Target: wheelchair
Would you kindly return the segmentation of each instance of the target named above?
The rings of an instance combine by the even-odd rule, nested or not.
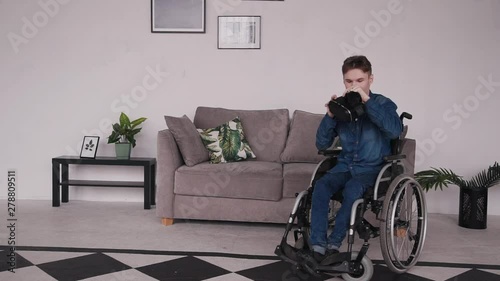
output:
[[[280,244],[276,247],[275,252],[281,259],[292,264],[296,272],[305,272],[314,276],[318,277],[324,274],[335,276],[340,275],[346,281],[363,281],[370,280],[374,271],[373,262],[366,256],[369,246],[369,239],[379,237],[383,258],[388,268],[392,271],[399,274],[407,271],[417,263],[425,241],[427,222],[427,211],[424,193],[422,188],[413,176],[413,168],[406,162],[405,145],[411,149],[410,153],[415,154],[415,142],[405,138],[406,131],[396,139],[391,141],[392,154],[384,158],[385,163],[378,175],[374,186],[367,191],[362,198],[355,201],[352,207],[350,221],[347,236],[347,251],[330,256],[318,263],[311,255],[312,250],[309,244],[312,194],[316,181],[335,165],[337,157],[340,153],[341,149],[336,149],[318,152],[328,157],[317,165],[308,188],[297,194],[293,208],[286,225],[285,231]],[[339,209],[342,199],[341,191],[331,197],[328,222],[330,231],[334,227],[336,211]],[[364,242],[358,251],[353,250],[356,232]],[[373,225],[365,218],[365,214],[368,210],[372,212],[378,225]],[[294,246],[288,244],[288,235],[293,230]],[[404,112],[400,117],[401,121],[412,118],[411,114]],[[403,125],[405,131],[409,128]]]

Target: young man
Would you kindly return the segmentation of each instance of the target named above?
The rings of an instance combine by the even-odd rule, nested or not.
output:
[[[376,178],[384,163],[383,157],[391,154],[390,140],[398,137],[402,130],[402,124],[396,111],[397,105],[389,99],[379,94],[371,93],[370,88],[373,81],[373,77],[371,64],[365,56],[354,56],[346,59],[342,65],[343,81],[346,89],[343,94],[353,91],[360,94],[364,108],[365,113],[354,122],[345,122],[337,120],[326,103],[327,113],[321,122],[316,134],[316,147],[321,150],[329,148],[332,144],[335,137],[339,136],[342,146],[342,151],[338,158],[337,164],[322,178],[318,180],[314,188],[312,199],[311,232],[310,240],[313,250],[313,256],[318,262],[328,255],[338,253],[349,226],[351,208],[355,200],[361,198],[366,190],[375,184]],[[333,231],[327,238],[328,211],[330,198],[335,192],[343,191],[343,200],[342,205],[337,214]],[[331,99],[337,99],[336,94]]]

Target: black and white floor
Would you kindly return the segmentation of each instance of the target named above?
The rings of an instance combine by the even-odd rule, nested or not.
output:
[[[42,281],[57,280],[66,281],[87,280],[98,281],[121,280],[209,280],[213,281],[276,280],[342,280],[327,275],[317,278],[304,274],[294,272],[289,264],[282,262],[271,256],[258,256],[212,253],[197,253],[109,249],[67,248],[45,247],[21,247],[17,252],[17,266],[14,273],[9,271],[9,266],[5,261],[8,251],[1,252],[0,280],[37,280]],[[500,266],[445,263],[432,263],[424,262],[415,267],[412,272],[399,275],[392,273],[383,265],[383,261],[374,261],[375,265],[374,281],[401,280],[421,281],[434,280],[461,281],[465,280],[490,281],[500,280]],[[439,272],[440,276],[437,280],[421,276],[433,274],[421,274],[428,271]]]
[[[283,225],[217,222],[180,221],[169,227],[162,226],[152,210],[143,210],[140,203],[116,203],[73,201],[54,209],[48,201],[20,201],[15,235],[16,247],[16,268],[11,273],[7,262],[12,251],[7,247],[8,227],[0,227],[0,266],[0,280],[90,280],[94,281],[115,280],[200,280],[223,281],[264,280],[343,280],[339,277],[326,276],[314,278],[307,275],[294,273],[290,265],[279,260],[273,253],[283,234]],[[456,226],[456,216],[431,214],[425,247],[419,263],[407,273],[397,276],[385,268],[377,239],[372,240],[368,255],[373,261],[375,266],[374,281],[405,280],[462,281],[466,280],[483,281],[500,281],[500,217],[489,216],[487,230],[471,230]],[[6,215],[0,217],[7,225]]]

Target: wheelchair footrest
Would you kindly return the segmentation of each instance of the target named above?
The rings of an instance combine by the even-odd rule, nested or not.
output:
[[[292,264],[297,267],[300,271],[301,269],[306,271],[313,276],[317,277],[321,277],[320,273],[315,269],[318,267],[318,263],[314,259],[314,258],[303,251],[292,247],[286,243],[282,243],[276,247],[274,253],[280,257],[283,260]]]
[[[327,257],[323,260],[321,261],[320,265],[324,266],[336,264],[340,263],[344,261],[352,259],[351,258],[351,253],[347,252],[341,252],[343,253],[339,253],[331,255]]]
[[[297,256],[297,251],[299,251],[286,243],[281,243],[281,244],[277,246],[274,252],[276,255],[285,261],[289,262],[293,264],[297,264],[298,257]]]
[[[348,273],[352,273],[351,263],[352,264],[352,253],[346,252],[334,254],[327,257],[318,263],[308,251],[300,250],[294,248],[287,244],[277,246],[274,253],[279,256],[283,260],[290,263],[307,272],[311,275],[317,277],[321,277],[323,273],[337,274]]]

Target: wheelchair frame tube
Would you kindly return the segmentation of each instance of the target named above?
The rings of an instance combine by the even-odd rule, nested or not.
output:
[[[291,223],[293,223],[293,215],[295,215],[297,211],[302,198],[308,194],[308,190],[304,190],[297,195],[291,215],[288,222]]]
[[[373,199],[376,200],[378,199],[378,189],[380,182],[386,181],[391,179],[391,176],[390,176],[383,178],[382,177],[386,170],[387,170],[392,166],[392,162],[390,163],[385,164],[379,173],[376,180],[374,187],[374,192]],[[403,173],[406,173],[406,168],[400,160],[396,160],[398,165],[402,167],[403,167]]]
[[[348,251],[351,252],[352,250],[352,245],[354,242],[354,235],[355,231],[354,230],[357,212],[356,211],[359,205],[362,204],[363,204],[364,200],[362,197],[361,199],[357,199],[353,204],[351,209],[350,224],[348,232]]]
[[[322,160],[316,165],[314,172],[312,173],[313,177],[312,175],[310,182],[309,187],[312,187],[314,179],[314,175],[316,175],[319,169],[324,162],[329,161],[332,159],[326,158]]]

